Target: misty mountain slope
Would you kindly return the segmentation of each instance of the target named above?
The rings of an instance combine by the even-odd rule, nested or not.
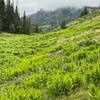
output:
[[[45,11],[42,9],[35,14],[31,15],[32,21],[32,22],[37,24],[40,25],[51,25],[56,26],[61,24],[62,20],[66,20],[66,22],[68,22],[79,17],[81,12],[81,9],[73,8],[62,8],[58,9],[54,11]]]
[[[56,32],[51,32],[47,34],[24,35],[20,35],[10,34],[4,33],[0,34],[0,100],[91,100],[99,100],[100,98],[100,10],[98,10],[94,12],[75,21],[68,24],[66,29],[62,30],[62,29]]]

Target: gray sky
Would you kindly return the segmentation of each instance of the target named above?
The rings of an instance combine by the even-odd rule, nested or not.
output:
[[[28,13],[26,14],[31,14],[37,11],[42,8],[45,10],[52,10],[63,7],[67,7],[71,6],[75,7],[90,6],[96,6],[100,5],[100,0],[18,0],[19,9],[21,14],[21,16],[24,11],[24,10]],[[14,1],[16,2],[17,0]]]

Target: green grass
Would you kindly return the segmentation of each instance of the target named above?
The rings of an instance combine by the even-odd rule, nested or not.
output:
[[[66,29],[57,31],[58,32],[53,32],[45,34],[23,35],[19,35],[4,33],[0,34],[0,100],[91,100],[89,99],[96,100],[100,100],[100,20],[99,11],[79,19],[69,24]]]

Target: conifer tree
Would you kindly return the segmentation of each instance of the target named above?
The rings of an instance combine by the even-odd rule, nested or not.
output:
[[[40,31],[39,27],[36,23],[34,26],[34,31],[35,33],[39,33]]]
[[[88,10],[87,7],[84,7],[84,9],[81,13],[80,17],[84,16],[88,14]]]
[[[61,28],[64,29],[65,29],[66,25],[66,21],[64,19],[61,24]]]
[[[5,1],[4,0],[0,0],[0,31],[3,31],[13,33],[21,33],[22,32],[24,34],[30,34],[32,31],[31,19],[29,17],[29,20],[26,16],[26,15],[25,11],[22,19],[21,19],[19,15],[18,8],[18,6],[16,6],[15,10],[14,7],[14,2],[11,2],[11,0],[6,0],[6,4],[5,6]],[[36,26],[36,31],[38,29]]]
[[[1,31],[5,30],[3,28],[4,24],[4,20],[5,10],[5,4],[4,0],[0,0],[0,31]]]
[[[5,13],[5,28],[6,30],[5,31],[13,33],[14,31],[15,33],[15,18],[14,5],[10,0],[7,0],[6,8]]]
[[[5,19],[5,28],[7,32],[10,32],[11,18],[11,17],[10,14],[11,16],[10,12],[11,14],[10,9],[10,2],[11,4],[10,0],[7,0],[6,10]]]
[[[15,32],[17,33],[21,33],[21,21],[18,10],[18,7],[16,5],[15,12]]]
[[[32,32],[31,25],[32,27],[31,22],[31,18],[28,18],[27,21],[27,33],[29,34]]]
[[[10,32],[15,32],[15,19],[16,21],[15,17],[14,6],[13,2],[12,4],[11,2],[10,9],[10,24],[11,22],[10,28]]]
[[[26,12],[24,11],[23,19],[22,24],[22,32],[23,34],[27,34],[27,23],[26,16]]]

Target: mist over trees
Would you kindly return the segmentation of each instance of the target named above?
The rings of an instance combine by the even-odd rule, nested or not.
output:
[[[16,33],[31,34],[29,33],[35,32],[34,27],[34,25],[31,24],[31,19],[26,17],[26,13],[24,12],[22,19],[19,14],[18,7],[18,6],[17,4],[15,8],[14,5],[14,3],[10,1],[12,0],[7,0],[5,4],[5,1],[4,0],[0,0],[0,30],[1,32]],[[39,26],[36,26],[36,28],[37,27]],[[36,29],[37,32],[37,28]]]
[[[88,7],[84,7],[83,11],[81,12],[80,17],[87,15],[89,12],[87,8]]]

